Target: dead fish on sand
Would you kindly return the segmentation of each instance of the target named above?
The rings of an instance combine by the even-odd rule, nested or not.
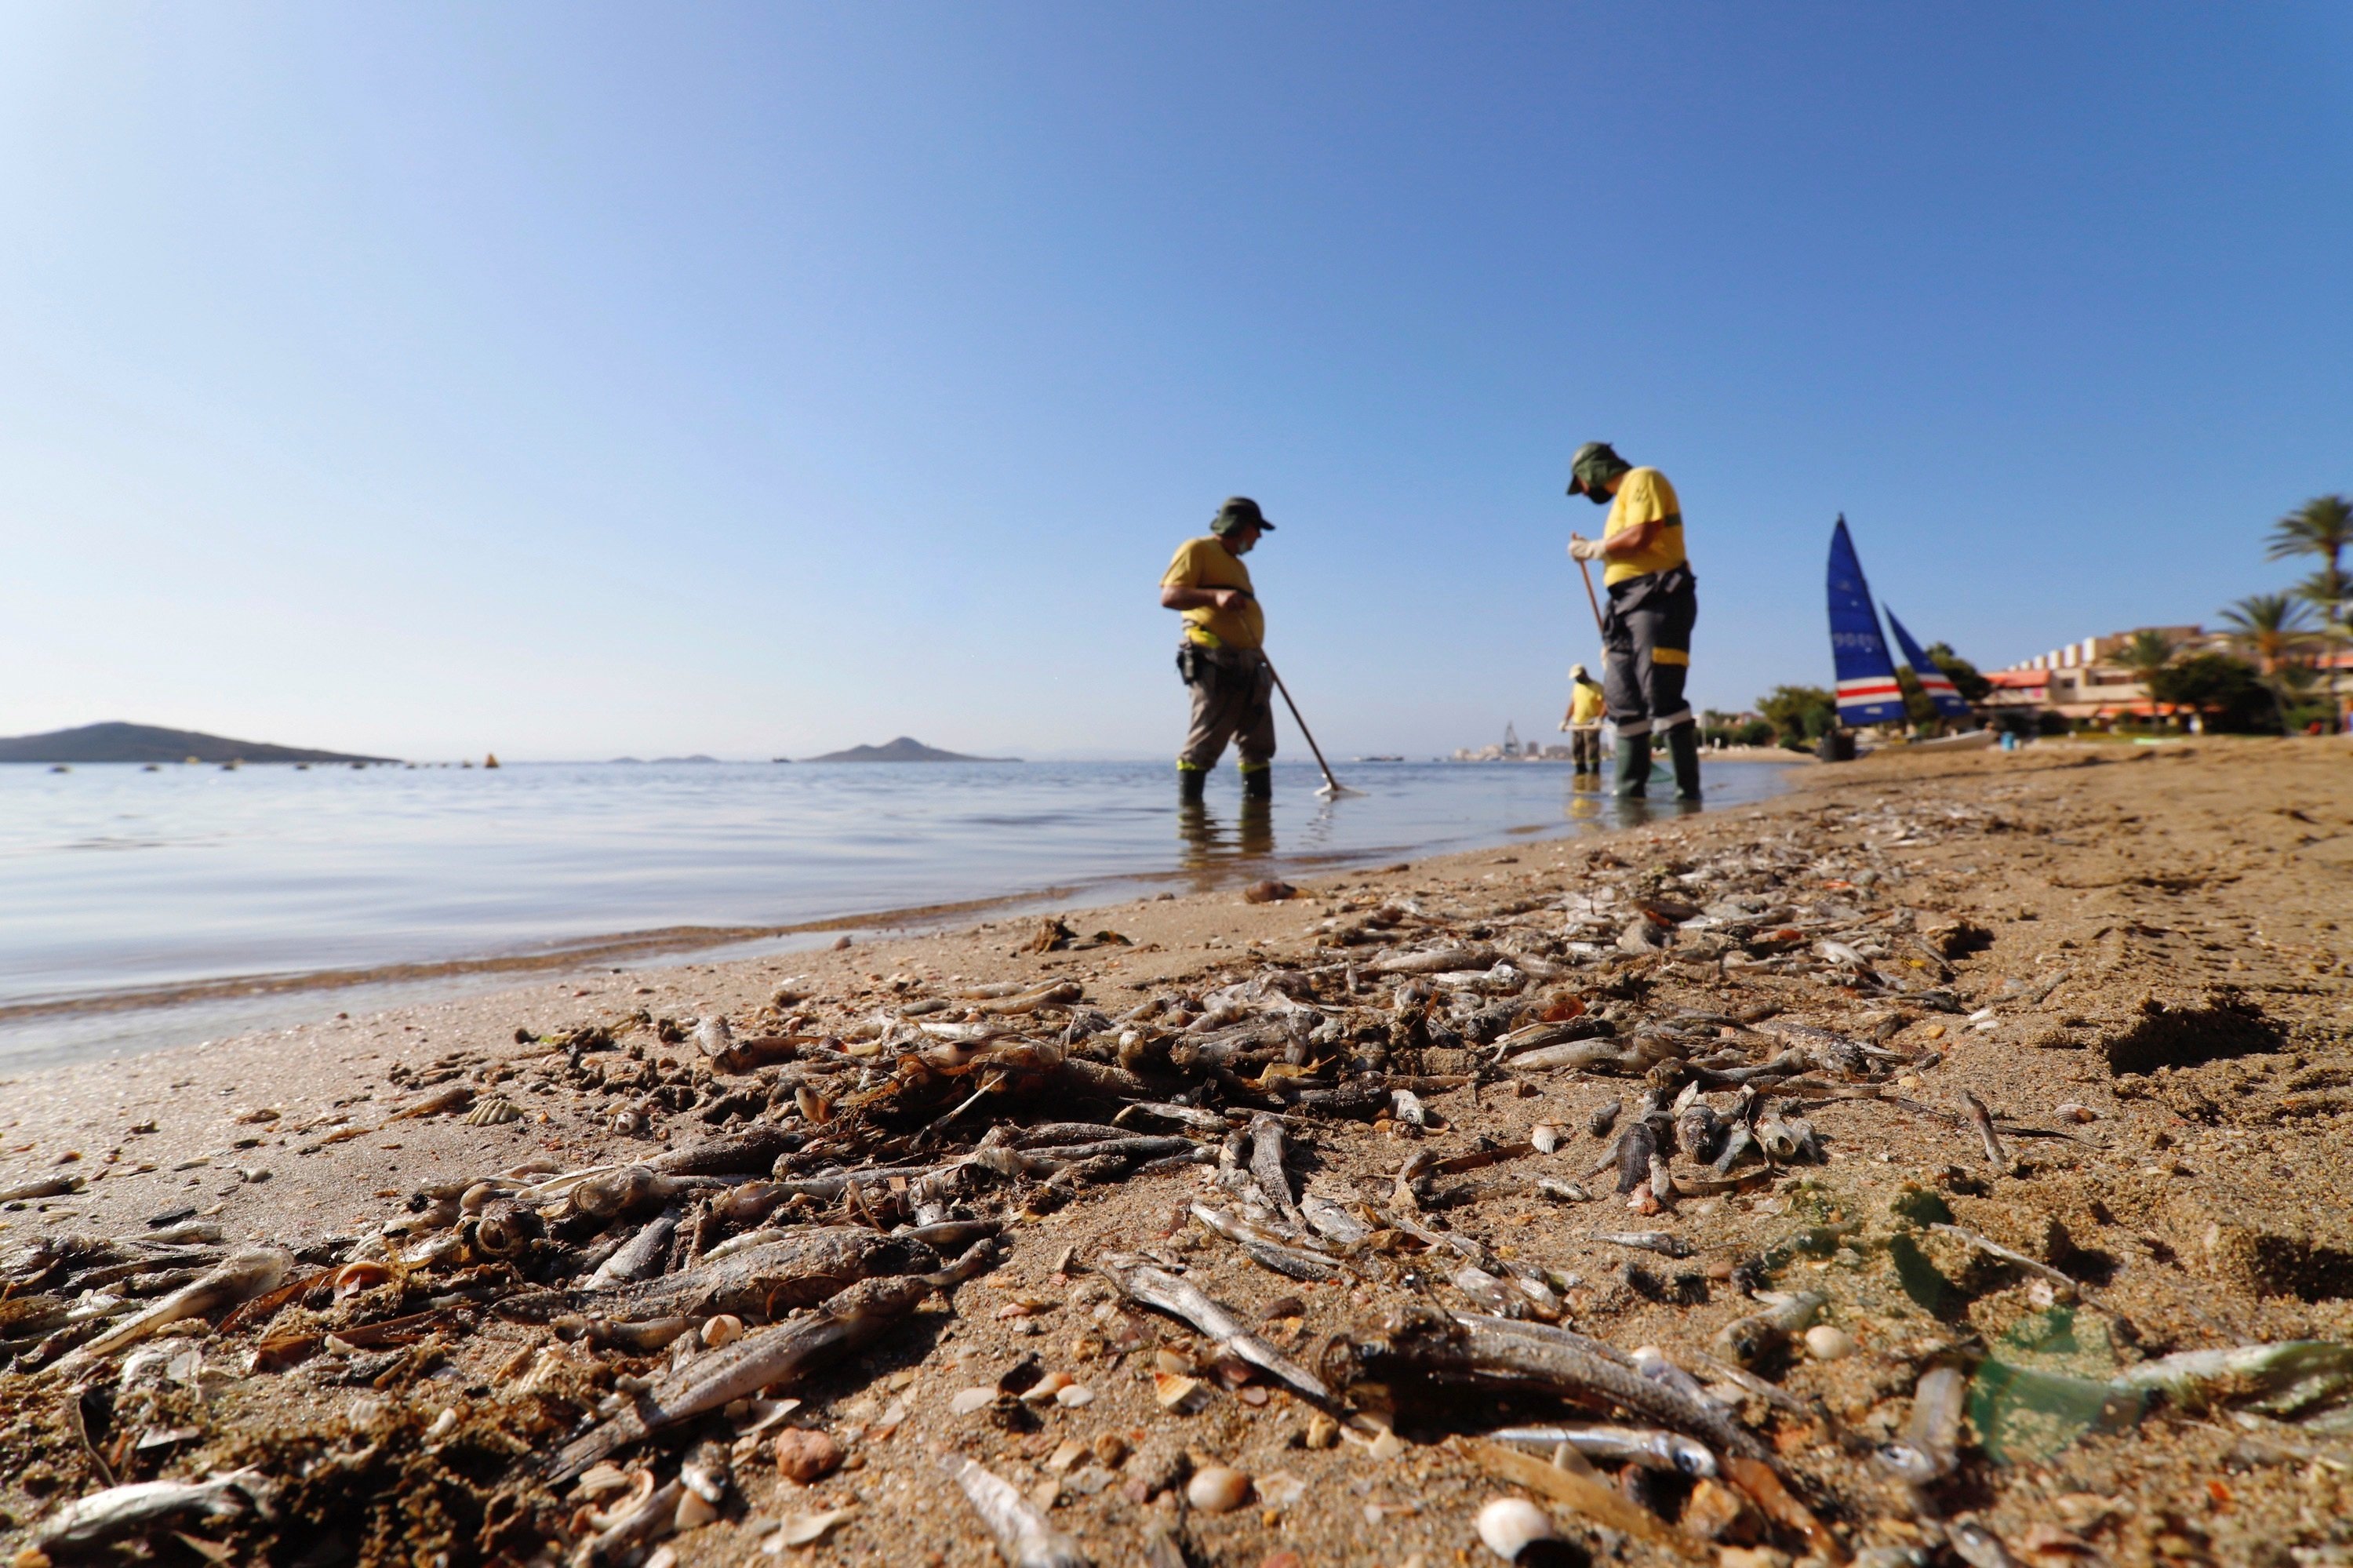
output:
[[[1056,1531],[1042,1513],[1013,1486],[978,1464],[961,1456],[947,1455],[941,1461],[986,1524],[1008,1568],[1092,1568],[1076,1539]]]
[[[290,1254],[274,1248],[252,1248],[234,1254],[204,1276],[52,1363],[46,1371],[50,1374],[74,1369],[149,1336],[168,1325],[235,1307],[279,1287],[294,1261]]]
[[[275,1486],[258,1471],[242,1468],[199,1482],[152,1481],[111,1488],[68,1503],[34,1532],[33,1546],[40,1552],[73,1552],[96,1547],[126,1535],[148,1531],[193,1512],[216,1518],[241,1514],[249,1504],[268,1518],[273,1511]]]

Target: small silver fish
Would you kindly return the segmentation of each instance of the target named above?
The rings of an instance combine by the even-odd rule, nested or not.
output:
[[[1503,1428],[1487,1434],[1489,1440],[1550,1451],[1564,1443],[1588,1458],[1614,1463],[1631,1462],[1651,1469],[1672,1470],[1692,1478],[1715,1477],[1718,1469],[1714,1451],[1698,1440],[1662,1429],[1597,1425],[1540,1425]]]
[[[1300,1208],[1309,1225],[1328,1240],[1345,1246],[1364,1241],[1373,1234],[1371,1231],[1339,1204],[1319,1194],[1308,1192],[1300,1198]]]
[[[242,1512],[250,1504],[269,1518],[274,1503],[274,1487],[257,1470],[240,1469],[195,1483],[159,1480],[115,1487],[69,1502],[35,1532],[32,1543],[44,1552],[86,1549],[132,1532],[144,1531],[178,1516],[199,1512],[210,1517],[227,1517]]]
[[[1683,1259],[1693,1255],[1694,1250],[1683,1238],[1665,1232],[1616,1232],[1596,1231],[1595,1239],[1660,1255],[1670,1258]]]
[[[211,1314],[241,1304],[279,1287],[294,1261],[290,1254],[274,1248],[250,1248],[235,1253],[203,1277],[158,1301],[153,1306],[101,1334],[44,1369],[43,1376],[73,1370],[149,1336],[170,1324]]]
[[[1009,1568],[1092,1568],[1077,1540],[1059,1531],[1016,1488],[969,1458],[955,1455],[943,1456],[943,1466],[962,1489],[987,1528]]]

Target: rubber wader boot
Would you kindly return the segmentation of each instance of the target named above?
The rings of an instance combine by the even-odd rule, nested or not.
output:
[[[1241,770],[1242,796],[1247,800],[1270,800],[1272,793],[1271,766]]]
[[[1651,767],[1651,738],[1648,734],[1617,739],[1614,757],[1615,774],[1613,794],[1618,799],[1638,799],[1645,797]]]
[[[1181,803],[1197,803],[1204,802],[1208,778],[1206,769],[1185,768],[1178,770]]]
[[[1675,798],[1678,801],[1695,802],[1702,799],[1700,774],[1699,737],[1697,726],[1685,724],[1668,731],[1667,739],[1675,781]]]

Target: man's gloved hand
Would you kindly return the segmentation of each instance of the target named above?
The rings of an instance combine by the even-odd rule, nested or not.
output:
[[[1573,535],[1567,548],[1568,553],[1573,558],[1582,561],[1588,561],[1601,558],[1603,555],[1603,541],[1597,539],[1588,539]]]

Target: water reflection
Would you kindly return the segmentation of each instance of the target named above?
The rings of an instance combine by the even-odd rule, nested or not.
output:
[[[1207,801],[1181,801],[1178,810],[1178,835],[1184,846],[1180,865],[1186,871],[1206,874],[1222,872],[1240,861],[1268,858],[1275,853],[1272,801],[1264,798],[1242,798],[1225,815]]]

